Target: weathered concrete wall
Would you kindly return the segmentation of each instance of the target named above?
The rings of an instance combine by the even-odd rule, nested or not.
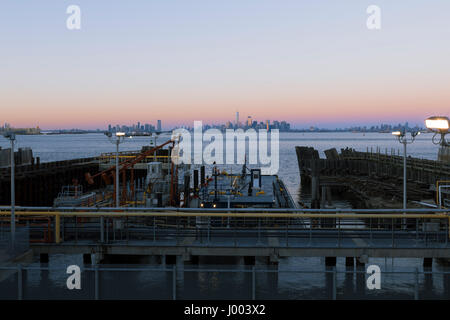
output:
[[[335,149],[326,150],[327,159],[319,159],[314,149],[311,150],[307,147],[296,147],[300,174],[313,176],[318,173],[312,172],[318,170],[319,175],[333,176],[352,175],[399,177],[403,177],[403,157],[401,156],[378,153],[366,152],[358,152],[351,149],[342,149],[339,155]],[[450,180],[450,164],[441,161],[437,161],[407,157],[407,179],[429,185],[434,185],[438,180]]]
[[[19,148],[15,153],[14,158],[15,156],[15,164],[18,165],[23,165],[32,164],[33,160],[33,154],[31,149],[29,148]],[[3,167],[10,167],[11,162],[10,160],[11,154],[11,150],[10,148],[6,149],[1,149],[0,147],[0,168]]]
[[[43,163],[36,162],[28,165],[17,165],[15,169],[15,179],[16,205],[23,206],[52,206],[54,199],[61,190],[62,186],[73,184],[73,179],[77,179],[79,184],[83,185],[83,190],[88,190],[99,186],[101,182],[99,178],[93,186],[89,186],[86,182],[84,176],[86,172],[90,172],[94,173],[98,172],[98,162],[93,158],[81,159]],[[0,205],[10,205],[10,168],[2,168],[0,171]]]

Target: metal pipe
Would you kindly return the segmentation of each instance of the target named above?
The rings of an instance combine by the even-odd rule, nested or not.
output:
[[[441,188],[450,188],[450,185],[440,185],[438,189],[438,203],[440,210],[442,207],[442,201]]]
[[[106,211],[118,213],[131,212],[159,212],[180,213],[185,212],[208,213],[294,213],[302,214],[317,213],[328,213],[332,214],[351,213],[362,213],[366,214],[377,213],[401,213],[405,212],[410,213],[450,213],[449,209],[422,208],[398,209],[313,209],[291,208],[228,208],[190,208],[168,207],[159,208],[153,207],[39,207],[15,206],[15,212],[22,212],[20,211],[30,212],[34,211],[46,214],[58,214],[67,211],[91,213],[96,213]],[[5,213],[9,214],[12,206],[0,206],[0,214]]]
[[[288,218],[292,219],[315,218],[328,218],[359,219],[382,218],[391,219],[400,219],[405,216],[402,214],[313,214],[300,214],[296,215],[288,213],[238,213],[234,214],[226,213],[212,213],[190,212],[135,212],[131,213],[115,212],[40,212],[34,211],[32,212],[19,212],[18,215],[23,216],[49,216],[72,217],[224,217],[257,218],[261,217],[268,218]],[[444,214],[410,214],[407,218],[414,219],[449,219],[449,216]],[[0,215],[9,215],[9,212],[0,212]]]

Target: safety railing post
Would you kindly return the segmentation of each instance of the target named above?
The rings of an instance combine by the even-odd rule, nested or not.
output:
[[[336,300],[337,288],[337,270],[335,265],[333,268],[333,286],[332,299],[335,300]]]
[[[261,222],[260,218],[257,218],[258,222],[258,236],[257,243],[260,243],[260,234]]]
[[[256,273],[255,266],[252,266],[252,300],[255,300],[256,298]]]
[[[391,236],[392,240],[392,244],[391,245],[393,249],[394,247],[394,229],[395,225],[394,220],[396,219],[392,218],[392,232]]]
[[[106,237],[106,243],[110,242],[109,241],[109,228],[110,218],[106,217],[105,220],[107,221],[105,221]]]
[[[419,229],[419,219],[416,219],[416,244],[418,241],[419,231],[418,227]]]
[[[446,245],[448,245],[448,240],[450,236],[450,218],[446,220],[447,231],[447,235],[445,236],[446,240]]]
[[[23,300],[23,278],[22,265],[20,264],[19,263],[17,267],[18,281],[18,300]]]
[[[340,218],[338,218],[338,247],[340,247],[341,240],[340,237],[340,228],[341,230],[340,225]]]
[[[211,217],[208,217],[208,221],[207,236],[207,241],[209,244],[210,240],[210,231],[211,221]]]
[[[65,221],[63,216],[61,219],[61,241],[65,242],[64,241],[65,237]]]
[[[178,246],[178,240],[179,236],[178,238],[179,228],[179,219],[178,217],[174,218],[176,219],[176,226],[175,237],[176,243]]]
[[[289,246],[288,233],[288,224],[289,218],[286,218],[286,228],[285,232],[286,246],[287,247]]]
[[[99,269],[98,265],[95,265],[94,268],[94,283],[95,289],[94,287],[95,293],[94,291],[95,296],[95,300],[99,300],[100,291],[99,284]]]
[[[104,243],[104,218],[102,215],[100,218],[100,242],[103,243]]]
[[[129,228],[128,219],[128,215],[126,218],[126,241],[128,245],[129,237]]]
[[[310,244],[312,241],[312,226],[313,220],[311,217],[309,220],[309,232],[310,230],[309,234],[310,238]]]
[[[75,243],[77,243],[78,239],[78,224],[77,220],[78,220],[77,216],[74,216],[75,232]]]
[[[61,215],[57,214],[55,216],[55,243],[58,244],[61,242],[61,229],[60,231],[61,223],[60,216]]]
[[[155,217],[153,217],[153,242],[157,241],[156,240],[156,224]]]
[[[415,268],[415,286],[414,299],[417,300],[419,299],[419,275],[418,268]]]
[[[172,299],[175,300],[176,300],[177,294],[176,289],[177,285],[176,280],[177,282],[176,271],[176,265],[174,265],[172,269]]]

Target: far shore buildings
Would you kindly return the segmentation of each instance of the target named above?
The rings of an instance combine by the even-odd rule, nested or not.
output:
[[[29,135],[41,134],[41,130],[38,126],[34,128],[16,128],[12,127],[9,123],[5,123],[4,125],[0,127],[0,133],[7,132],[12,132],[16,134]]]

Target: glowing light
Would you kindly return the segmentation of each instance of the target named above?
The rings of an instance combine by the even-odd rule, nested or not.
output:
[[[449,126],[450,121],[449,118],[445,117],[430,117],[425,120],[425,124],[427,128],[436,131],[448,131],[450,124]]]

